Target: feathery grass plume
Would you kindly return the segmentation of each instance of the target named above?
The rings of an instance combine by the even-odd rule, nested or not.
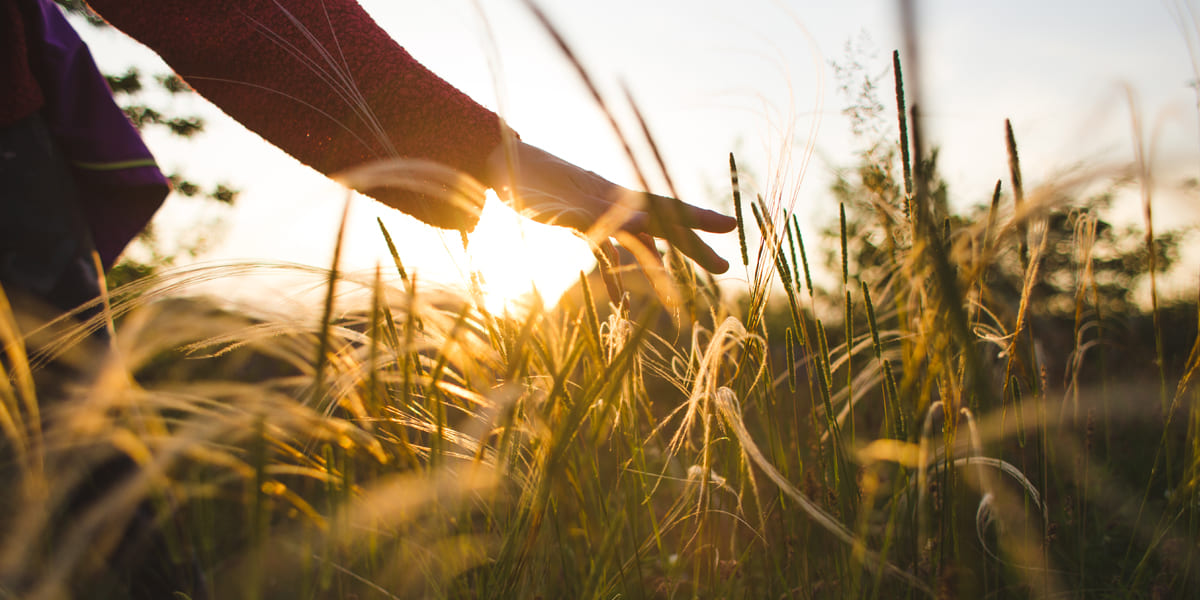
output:
[[[765,203],[760,200],[758,203],[751,202],[751,211],[760,233],[760,242],[757,252],[757,258],[753,276],[750,286],[751,297],[746,319],[747,328],[753,330],[758,329],[762,322],[769,294],[769,283],[771,279],[771,266],[778,270],[777,255],[773,247],[775,238],[764,215],[765,211]]]
[[[999,202],[1001,198],[1002,180],[998,179],[995,185],[989,206],[988,214],[983,239],[984,256],[988,255],[995,241],[993,237],[998,216]]]
[[[797,220],[794,214],[792,218],[785,222],[784,227],[786,237],[788,241],[790,262],[791,268],[794,275],[794,287],[793,291],[797,294],[802,292],[800,280],[801,267],[796,250],[796,241],[793,224]]]
[[[1062,410],[1066,410],[1069,402],[1074,418],[1078,419],[1080,400],[1080,376],[1088,350],[1099,344],[1095,342],[1084,342],[1087,329],[1097,328],[1097,339],[1103,339],[1100,320],[1085,324],[1085,305],[1089,283],[1095,288],[1095,278],[1093,266],[1098,220],[1096,216],[1087,212],[1080,212],[1072,234],[1072,259],[1075,264],[1075,288],[1072,333],[1072,350],[1068,358],[1064,379],[1065,390]]]
[[[769,252],[772,237],[767,229],[767,223],[765,220],[765,203],[762,199],[762,195],[758,195],[758,202],[750,202],[752,214],[763,238],[763,242],[760,246],[759,250],[760,256],[764,249],[768,250],[768,254],[773,262],[775,260],[775,256]]]
[[[769,295],[770,282],[775,271],[778,271],[781,252],[782,237],[778,232],[773,212],[761,193],[754,200],[750,201],[751,211],[755,216],[756,223],[760,229],[760,240],[758,245],[756,263],[750,283],[751,305],[747,324],[752,329],[757,329],[761,324],[762,315]]]
[[[768,227],[772,243],[772,247],[776,252],[778,248],[778,238],[775,234],[775,221],[772,212],[762,194],[757,194],[754,203],[759,209],[762,222]],[[774,253],[770,256],[774,259]],[[768,233],[765,229],[763,233]]]
[[[799,249],[801,258],[805,280],[805,284],[811,297],[813,293],[813,288],[810,270],[802,235],[800,231],[797,217],[793,216],[792,222],[792,226],[795,233],[796,243]]]
[[[402,281],[407,281],[408,276],[398,252],[391,236],[384,224],[381,218],[377,217],[377,223],[383,236],[388,249],[389,253],[393,259],[394,264]]]
[[[336,238],[332,261],[328,278],[323,310],[318,331],[318,340],[314,365],[314,371],[315,375],[312,390],[312,400],[313,406],[320,406],[325,392],[325,368],[329,346],[329,330],[331,326],[337,282],[339,278],[339,269],[342,251],[344,244],[344,236],[349,213],[352,196],[347,192]]]
[[[900,55],[898,50],[893,50],[893,69],[899,132],[899,145],[901,153],[901,160],[905,196],[904,213],[909,215],[909,207],[908,200],[913,194],[912,165],[909,150],[907,112]]]
[[[785,290],[789,290],[794,289],[792,273],[787,261],[787,256],[782,251],[782,239],[780,238],[775,241],[774,245],[776,249],[775,258],[776,268]],[[772,231],[775,228],[771,226]]]
[[[730,173],[734,208],[737,225],[740,252],[743,265],[748,267],[749,262],[743,213],[741,199],[741,195],[738,174],[734,155],[731,151],[729,155]]]
[[[667,448],[668,456],[673,456],[689,443],[697,417],[707,418],[706,412],[709,408],[711,400],[719,386],[722,362],[736,350],[747,346],[751,340],[757,339],[755,334],[750,332],[742,322],[733,317],[728,317],[717,326],[698,359],[687,401],[675,410],[655,428],[655,433],[660,430],[679,412],[683,411],[679,426],[671,438]],[[751,381],[756,382],[761,378],[767,366],[764,361],[751,375]]]
[[[1005,136],[1011,182],[1013,190],[1014,212],[1019,215],[1024,207],[1024,190],[1021,173],[1019,157],[1011,120],[1005,119]],[[1030,263],[1028,233],[1028,229],[1023,220],[1018,228],[1019,255],[1023,268],[1028,269]]]

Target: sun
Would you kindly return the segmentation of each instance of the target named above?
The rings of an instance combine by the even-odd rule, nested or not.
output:
[[[579,272],[591,269],[595,262],[584,241],[565,229],[535,222],[520,216],[489,191],[478,225],[469,237],[467,252],[470,267],[481,275],[485,304],[489,310],[499,313],[506,309],[519,313],[535,288],[547,305],[551,305],[578,280]]]

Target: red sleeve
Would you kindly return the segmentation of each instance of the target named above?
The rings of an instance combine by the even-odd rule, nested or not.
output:
[[[486,156],[500,143],[500,119],[421,65],[383,31],[354,0],[157,0],[149,3],[124,0],[88,0],[100,15],[156,52],[197,91],[251,130],[326,175],[375,159],[395,156],[430,159],[484,180]],[[411,192],[375,189],[366,191],[380,200],[436,226],[461,229],[472,229],[478,215]]]

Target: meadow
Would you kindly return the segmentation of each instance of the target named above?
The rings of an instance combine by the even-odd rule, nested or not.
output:
[[[0,379],[0,419],[6,477],[0,545],[0,597],[146,597],[175,591],[179,598],[1184,598],[1200,590],[1200,405],[1193,380],[1200,365],[1196,300],[1160,301],[1156,286],[1171,249],[1151,228],[1152,193],[1143,193],[1146,224],[1136,247],[1114,256],[1097,203],[1079,200],[1096,181],[1127,180],[1149,187],[1146,164],[1084,172],[1024,190],[1017,143],[1009,128],[1009,173],[1000,173],[992,204],[972,214],[956,214],[921,138],[920,111],[907,108],[899,52],[891,69],[897,104],[893,132],[830,196],[841,205],[840,219],[821,240],[805,240],[780,188],[745,195],[731,154],[730,195],[737,212],[747,290],[733,294],[668,248],[661,269],[605,265],[552,307],[533,297],[520,311],[491,312],[479,286],[456,292],[422,282],[393,249],[393,264],[366,276],[292,265],[224,265],[167,271],[117,287],[95,304],[93,317],[25,333],[0,296],[0,340],[6,377]],[[284,270],[320,283],[325,302],[309,311],[234,308],[177,293],[195,282]],[[812,284],[817,260],[834,267],[838,283],[826,290]],[[51,391],[34,384],[48,374],[74,373],[73,383]],[[1146,280],[1151,302],[1134,303],[1118,292]]]

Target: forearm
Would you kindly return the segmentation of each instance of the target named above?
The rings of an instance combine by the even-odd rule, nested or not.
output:
[[[241,123],[305,163],[328,175],[379,157],[423,158],[450,166],[481,180],[487,179],[487,158],[500,141],[500,120],[421,65],[385,33],[354,0],[306,2],[299,0],[264,0],[222,1],[162,0],[144,3],[127,0],[90,0],[94,8],[112,24],[154,49],[195,89]],[[473,218],[459,214],[442,214],[442,208],[401,196],[380,199],[438,226],[470,228]]]

